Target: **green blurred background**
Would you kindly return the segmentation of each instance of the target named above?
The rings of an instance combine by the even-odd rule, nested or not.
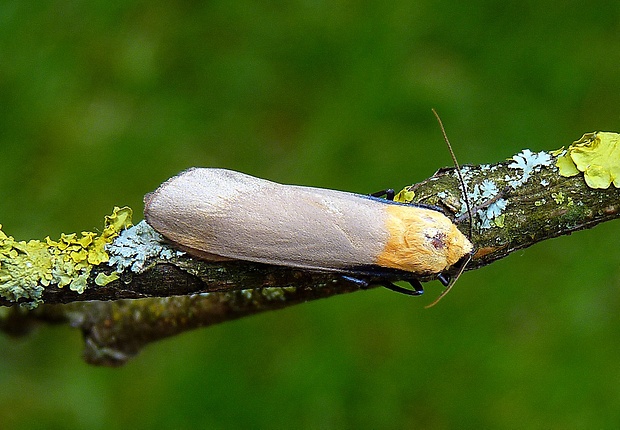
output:
[[[364,193],[415,183],[451,162],[430,108],[439,110],[461,163],[489,163],[508,158],[522,149],[556,149],[593,130],[620,131],[620,2],[614,0],[564,1],[369,1],[210,2],[71,1],[27,2],[8,0],[0,3],[0,218],[5,232],[23,240],[97,228],[114,205],[130,205],[141,219],[142,197],[165,179],[190,166],[224,166],[281,182],[336,188]],[[93,368],[81,362],[81,335],[68,327],[44,327],[22,340],[0,337],[0,425],[3,429],[246,428],[610,428],[620,424],[620,277],[616,221],[593,229],[543,243],[462,277],[454,291],[432,310],[422,309],[442,290],[438,282],[428,284],[425,297],[413,299],[381,289],[338,297],[199,330],[151,345],[122,369]]]

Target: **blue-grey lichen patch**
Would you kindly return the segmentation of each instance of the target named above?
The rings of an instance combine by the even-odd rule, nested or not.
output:
[[[488,179],[484,179],[481,184],[476,184],[472,193],[471,198],[475,203],[484,206],[476,212],[481,222],[480,227],[486,229],[490,228],[494,226],[503,227],[504,223],[504,216],[503,211],[507,205],[507,201],[504,199],[499,197],[500,191],[495,183]],[[485,202],[490,202],[489,204],[485,205]]]
[[[92,267],[108,260],[108,255],[105,251],[105,245],[113,240],[121,230],[131,224],[132,209],[115,207],[112,215],[105,217],[105,226],[100,236],[93,232],[82,232],[80,236],[76,234],[62,234],[56,242],[48,237],[43,240],[17,241],[0,230],[0,296],[14,302],[25,299],[24,304],[32,307],[41,302],[45,286],[56,285],[60,288],[67,286],[72,290],[81,293],[85,290]]]
[[[500,227],[500,228],[504,226],[505,216],[503,212],[507,205],[507,201],[501,198],[488,205],[487,209],[482,209],[478,211],[478,215],[481,220],[481,228],[490,228],[493,226]]]
[[[551,166],[553,158],[548,152],[541,152],[535,153],[525,148],[522,152],[512,157],[513,162],[507,166],[510,168],[517,170],[521,170],[519,177],[515,179],[513,179],[508,176],[506,178],[511,186],[514,189],[526,183],[532,173],[540,171],[541,168],[547,166]]]
[[[528,149],[524,150],[510,158],[508,163],[501,163],[493,165],[481,165],[478,169],[465,165],[460,167],[460,171],[464,184],[465,189],[469,190],[467,196],[450,197],[450,193],[440,192],[436,195],[441,199],[442,205],[455,212],[458,219],[467,214],[467,206],[463,203],[467,197],[472,208],[477,208],[475,216],[480,222],[479,227],[485,229],[496,227],[503,227],[505,222],[505,216],[504,212],[509,202],[501,196],[508,186],[514,189],[524,184],[531,178],[533,174],[540,171],[544,168],[556,169],[553,164],[553,155],[544,151],[535,153]],[[480,173],[492,173],[501,170],[508,171],[495,180],[485,179],[480,183]],[[398,194],[398,201],[409,203],[413,197],[413,193],[409,194],[410,186]],[[549,185],[549,180],[541,179],[541,185],[545,186]],[[453,176],[460,182],[460,178],[454,170]]]
[[[109,265],[114,268],[116,272],[122,272],[128,268],[132,271],[137,273],[142,271],[146,267],[148,259],[157,258],[167,260],[184,254],[184,252],[173,249],[166,245],[163,237],[149,226],[144,220],[133,227],[125,230],[111,243],[106,246],[106,251],[110,254]]]

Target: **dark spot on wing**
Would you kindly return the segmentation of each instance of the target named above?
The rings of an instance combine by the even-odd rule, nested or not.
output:
[[[440,250],[446,248],[446,234],[442,232],[436,232],[436,234],[432,236],[427,236],[434,248]]]

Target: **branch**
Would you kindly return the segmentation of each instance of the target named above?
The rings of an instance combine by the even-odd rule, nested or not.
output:
[[[112,256],[109,264],[102,263],[94,266],[88,276],[83,293],[51,284],[43,289],[38,300],[43,303],[31,312],[17,306],[0,313],[0,328],[11,334],[23,334],[36,322],[67,322],[83,331],[86,342],[85,360],[95,364],[120,365],[150,342],[188,330],[317,299],[359,290],[360,286],[346,281],[337,274],[317,272],[237,261],[212,263],[181,255],[160,242],[149,227],[142,223],[119,235],[107,249]],[[595,189],[588,187],[588,172],[570,177],[561,176],[556,167],[557,156],[543,152],[535,154],[526,150],[507,161],[491,165],[465,166],[461,168],[475,213],[471,240],[477,250],[466,270],[474,270],[541,241],[590,227],[619,216],[620,192],[617,188]],[[435,205],[454,215],[455,221],[464,232],[470,230],[455,169],[441,169],[429,179],[400,191],[397,199]],[[140,231],[149,238],[138,245],[132,234]],[[16,302],[5,297],[0,300],[0,305],[10,306]],[[132,246],[147,246],[147,251],[128,251]],[[596,140],[597,134],[589,135],[589,144]],[[571,155],[571,146],[564,156]],[[101,279],[110,280],[102,286]]]

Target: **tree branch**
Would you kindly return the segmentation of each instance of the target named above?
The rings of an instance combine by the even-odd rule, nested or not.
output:
[[[360,286],[345,280],[336,273],[325,273],[237,261],[216,263],[203,261],[184,255],[163,257],[149,259],[144,269],[137,273],[132,272],[130,267],[124,267],[118,279],[99,287],[95,281],[99,273],[111,274],[115,269],[104,263],[94,267],[88,278],[88,287],[81,293],[51,285],[45,288],[41,297],[44,304],[31,311],[18,307],[0,309],[0,328],[11,334],[24,334],[36,322],[69,323],[83,331],[86,343],[85,359],[92,364],[120,365],[150,342],[188,330],[317,299],[359,290]],[[613,187],[606,189],[591,189],[581,175],[569,177],[560,176],[555,165],[556,158],[547,153],[533,154],[527,150],[509,160],[492,165],[465,166],[461,168],[476,214],[473,225],[471,240],[477,250],[467,270],[477,269],[538,242],[591,227],[619,216],[620,191]],[[457,223],[463,232],[469,231],[469,221],[464,214],[461,189],[454,169],[442,169],[429,179],[401,191],[398,197],[402,200],[435,205],[454,215]],[[11,306],[13,302],[3,297],[0,305]],[[432,275],[421,280],[431,280]]]

